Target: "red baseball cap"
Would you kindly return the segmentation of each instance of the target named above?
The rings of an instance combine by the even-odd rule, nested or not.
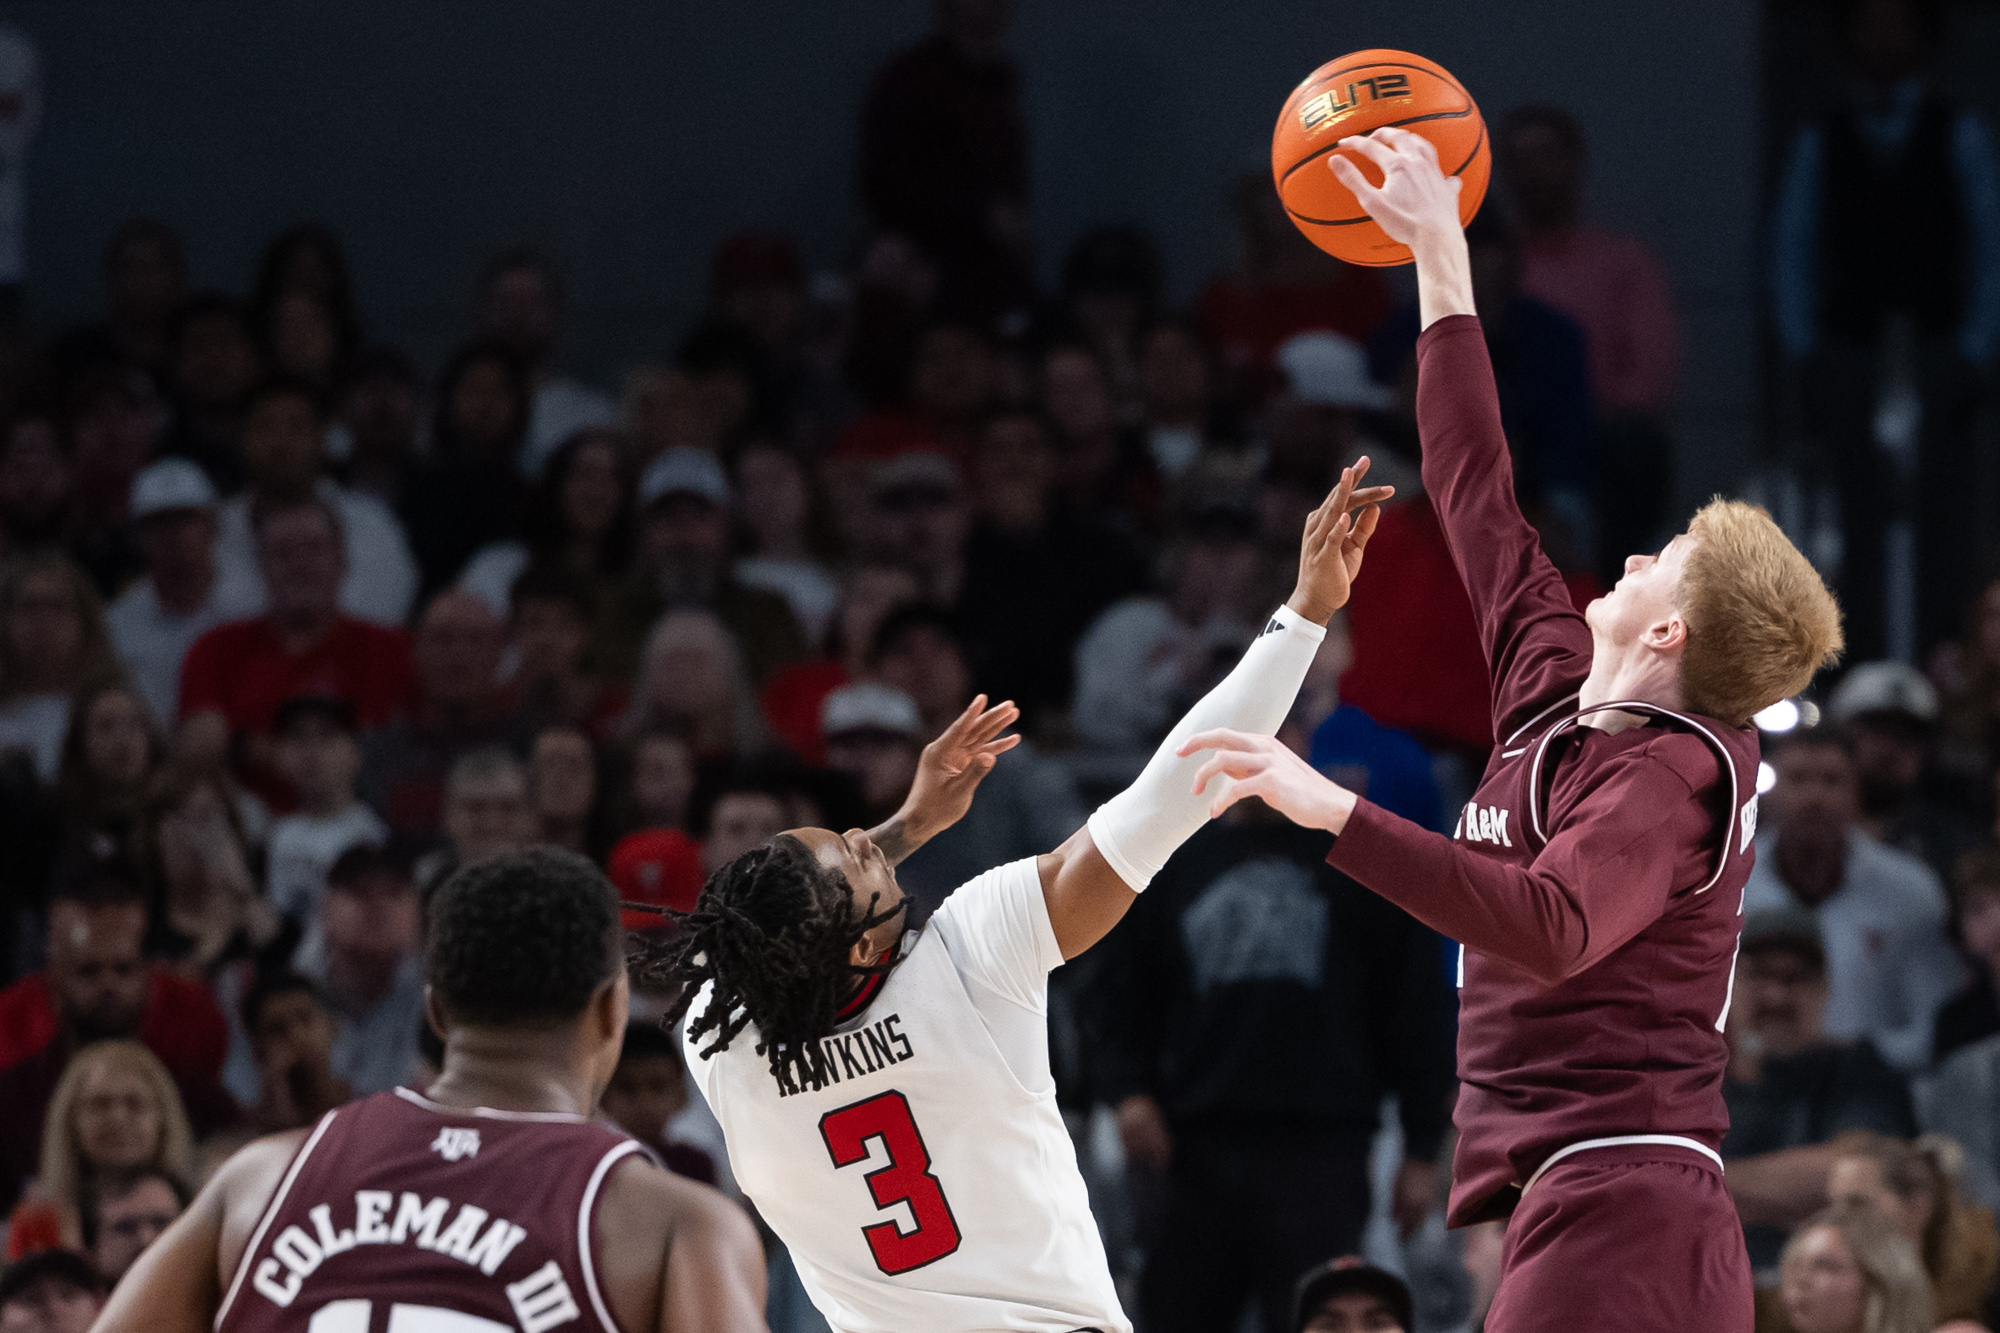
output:
[[[687,912],[694,908],[705,877],[698,845],[680,830],[665,828],[637,831],[623,839],[613,848],[608,861],[608,874],[622,899]],[[622,923],[627,930],[658,930],[664,922],[657,913],[627,909],[622,914]]]

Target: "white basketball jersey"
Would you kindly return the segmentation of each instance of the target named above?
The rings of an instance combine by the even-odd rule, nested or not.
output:
[[[785,1093],[756,1049],[756,1029],[747,1027],[726,1050],[705,1061],[689,1044],[688,1065],[724,1130],[731,1166],[744,1192],[788,1247],[807,1291],[836,1333],[1072,1333],[1079,1328],[1128,1333],[1071,1143],[1056,1104],[1046,1045],[1046,973],[1061,962],[1033,858],[991,870],[956,890],[922,931],[906,937],[904,955],[866,1008],[818,1045],[824,1085]],[[1011,1064],[974,997],[1005,1025]],[[1032,1042],[1031,1070],[1022,1066],[1023,1034]]]

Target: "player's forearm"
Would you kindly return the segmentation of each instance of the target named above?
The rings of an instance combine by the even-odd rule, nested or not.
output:
[[[1571,975],[1585,957],[1590,938],[1589,923],[1573,898],[1546,876],[1482,856],[1363,800],[1356,803],[1327,858],[1330,864],[1440,933],[1482,954],[1503,960],[1550,985]]]
[[[1420,237],[1412,247],[1417,275],[1421,326],[1427,328],[1439,319],[1456,314],[1476,314],[1471,276],[1468,246],[1462,229],[1454,224],[1437,228]]]
[[[1181,742],[1201,731],[1224,728],[1265,736],[1273,735],[1288,715],[1326,631],[1288,606],[1277,611],[1228,676],[1192,707],[1168,735],[1137,779],[1093,814],[1086,827],[1101,855],[1131,888],[1142,890],[1171,854],[1208,819],[1210,799],[1193,793],[1193,778],[1205,760],[1203,755],[1183,757],[1177,753]]]
[[[1574,689],[1588,668],[1589,634],[1556,568],[1540,550],[1539,537],[1523,516],[1515,496],[1515,479],[1489,355],[1481,326],[1472,319],[1452,318],[1428,328],[1419,339],[1416,407],[1425,487],[1455,567],[1469,599],[1493,681],[1493,710],[1500,736],[1565,689]]]
[[[907,805],[887,820],[869,831],[868,836],[882,852],[892,866],[898,865],[931,839],[938,830],[930,828],[918,813]]]

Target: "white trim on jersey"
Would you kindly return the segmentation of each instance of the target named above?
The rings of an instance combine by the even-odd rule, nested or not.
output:
[[[1693,728],[1705,739],[1719,757],[1730,788],[1729,812],[1714,873],[1695,893],[1705,893],[1721,879],[1731,854],[1739,808],[1737,798],[1740,794],[1734,758],[1716,735],[1693,717],[1652,704],[1638,701],[1620,701],[1595,705],[1581,710],[1550,727],[1537,744],[1528,771],[1528,801],[1529,827],[1534,837],[1545,845],[1550,841],[1542,825],[1540,802],[1541,779],[1548,748],[1555,738],[1590,714],[1608,711],[1634,712],[1673,719]]]
[[[596,1166],[583,1193],[579,1209],[578,1230],[578,1259],[588,1297],[605,1333],[622,1333],[612,1317],[602,1296],[595,1271],[594,1252],[591,1241],[591,1225],[596,1198],[603,1182],[612,1167],[629,1154],[642,1151],[642,1145],[638,1141],[629,1139],[609,1150]]]
[[[337,1108],[326,1113],[297,1152],[268,1204],[239,1261],[235,1275],[213,1321],[213,1327],[219,1330],[237,1295],[267,1231],[308,1158],[339,1112]]]
[[[573,1113],[549,1111],[515,1111],[484,1107],[462,1107],[437,1103],[408,1088],[398,1086],[392,1090],[400,1098],[427,1111],[440,1114],[539,1123],[561,1123],[580,1124],[589,1123],[589,1117]]]
[[[1567,703],[1580,698],[1579,692],[1572,691],[1561,696],[1516,728],[1501,744],[1510,745],[1542,720]]]
[[[1718,1169],[1726,1170],[1723,1159],[1716,1150],[1685,1136],[1665,1134],[1638,1134],[1597,1138],[1576,1142],[1559,1149],[1547,1157],[1521,1188],[1522,1198],[1553,1165],[1572,1154],[1598,1148],[1622,1146],[1658,1145],[1682,1147],[1699,1153],[1714,1162]]]

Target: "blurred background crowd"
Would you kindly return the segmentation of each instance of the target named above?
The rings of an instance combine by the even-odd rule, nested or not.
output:
[[[427,1079],[440,1052],[422,1021],[422,902],[457,865],[543,841],[597,858],[631,904],[688,908],[708,872],[787,827],[872,825],[900,804],[922,747],[978,692],[1019,702],[1026,743],[1003,758],[964,820],[900,868],[921,917],[974,873],[1055,846],[1137,771],[1171,721],[1228,668],[1290,586],[1303,516],[1359,454],[1399,490],[1283,736],[1313,763],[1388,808],[1448,834],[1494,742],[1474,621],[1419,479],[1413,396],[1417,315],[1406,275],[1341,266],[1302,240],[1259,172],[1231,193],[1236,257],[1190,287],[1143,225],[1090,226],[1049,263],[1036,257],[1022,83],[1002,0],[943,0],[932,32],[877,70],[860,105],[851,167],[868,222],[838,266],[809,264],[798,227],[744,226],[712,251],[701,312],[615,376],[571,373],[563,263],[533,245],[462,255],[460,342],[434,362],[377,336],[340,233],[310,220],[286,228],[226,287],[195,284],[177,226],[141,210],[104,237],[94,315],[48,324],[25,249],[23,164],[48,101],[31,38],[0,28],[0,1209],[8,1210],[0,1330],[68,1333],[234,1147],[361,1095]],[[1728,1177],[1761,1278],[1760,1330],[1908,1333],[1994,1317],[2000,1195],[2000,637],[1989,389],[2000,322],[2000,173],[1986,122],[1927,72],[1944,12],[1916,0],[1857,0],[1825,10],[1840,90],[1776,144],[1768,228],[1770,499],[1835,580],[1847,611],[1851,665],[1767,715],[1763,817],[1730,1024]],[[1328,1257],[1359,1253],[1409,1279],[1391,1313],[1427,1333],[1476,1327],[1499,1263],[1494,1232],[1444,1233],[1452,1087],[1452,945],[1324,866],[1325,842],[1250,807],[1197,834],[1102,948],[1053,976],[1051,1052],[1127,1304],[1145,1331],[1302,1328],[1293,1284]],[[1581,606],[1675,528],[1680,315],[1650,239],[1601,225],[1585,207],[1590,128],[1553,101],[1490,106],[1496,187],[1468,236],[1522,502]],[[686,1084],[675,1040],[637,1022],[603,1110],[686,1174],[734,1189],[716,1129]],[[822,1328],[774,1252],[773,1329]]]

